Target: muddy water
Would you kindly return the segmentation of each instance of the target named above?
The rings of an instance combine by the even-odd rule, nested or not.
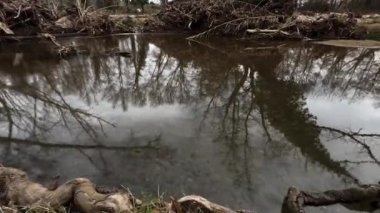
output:
[[[213,38],[206,42],[190,42],[179,36],[128,35],[115,37],[65,39],[59,42],[75,44],[82,52],[61,60],[53,51],[54,47],[44,41],[28,41],[11,44],[2,44],[0,48],[1,102],[1,119],[0,162],[24,169],[34,178],[44,182],[59,174],[62,180],[85,175],[100,184],[129,186],[133,192],[144,196],[198,194],[233,208],[252,209],[262,212],[280,212],[281,203],[288,187],[293,185],[308,191],[317,191],[352,186],[358,183],[373,183],[379,181],[380,169],[376,161],[380,156],[380,139],[373,137],[358,138],[370,145],[375,156],[371,156],[357,143],[332,130],[319,130],[318,125],[348,132],[372,133],[380,132],[380,100],[379,91],[380,51],[361,49],[335,48],[304,43],[256,43]],[[348,212],[342,206],[310,209],[310,212]],[[114,125],[88,117],[84,111],[100,117]],[[130,57],[117,51],[131,52]]]

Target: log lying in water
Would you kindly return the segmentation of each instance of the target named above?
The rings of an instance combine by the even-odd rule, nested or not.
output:
[[[7,212],[18,212],[16,207],[25,207],[33,209],[38,208],[58,209],[64,206],[70,205],[81,212],[87,213],[108,212],[112,213],[129,212],[135,212],[140,208],[141,202],[137,199],[127,190],[115,190],[109,191],[105,190],[101,190],[89,180],[85,178],[76,178],[67,182],[56,188],[51,190],[38,183],[32,182],[24,171],[14,168],[0,166],[0,211],[7,210]],[[181,198],[177,200],[173,199],[170,203],[160,203],[160,208],[161,212],[171,212],[175,213],[190,212],[199,212],[199,211],[211,213],[236,213],[236,211],[211,202],[199,196],[192,195]]]
[[[353,210],[371,212],[379,208],[380,206],[380,185],[376,184],[377,185],[365,185],[355,188],[350,188],[342,190],[331,190],[320,193],[313,193],[302,191],[294,187],[289,188],[288,193],[283,202],[282,213],[305,213],[304,207],[309,206],[327,206],[337,204],[342,204],[347,208]]]

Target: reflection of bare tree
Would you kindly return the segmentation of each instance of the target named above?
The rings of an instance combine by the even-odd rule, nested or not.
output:
[[[8,137],[13,138],[14,127],[26,133],[36,134],[36,131],[47,131],[59,123],[63,123],[68,129],[70,124],[68,119],[72,118],[74,120],[90,135],[95,137],[97,133],[88,119],[95,119],[102,127],[103,123],[109,123],[96,115],[93,115],[81,109],[72,107],[71,105],[67,103],[61,94],[54,87],[50,88],[57,93],[54,94],[59,97],[54,99],[54,96],[36,88],[30,87],[16,88],[8,86],[3,83],[0,92],[0,101],[2,105],[2,113],[6,123],[8,123]],[[52,116],[51,119],[45,120],[42,123],[39,119],[39,115],[45,113]],[[52,117],[56,115],[56,119]]]
[[[222,111],[221,134],[219,140],[223,139],[226,143],[228,147],[228,157],[231,168],[233,168],[238,177],[248,177],[250,173],[246,168],[251,168],[248,155],[252,149],[252,144],[249,144],[249,132],[250,124],[255,121],[252,112],[259,115],[259,121],[269,140],[271,140],[270,131],[268,125],[284,134],[288,141],[300,149],[302,153],[306,158],[318,163],[336,174],[341,175],[351,180],[356,180],[340,163],[332,159],[328,151],[321,143],[319,137],[320,131],[316,124],[314,117],[305,109],[305,103],[303,95],[303,87],[291,79],[283,80],[277,78],[276,71],[280,65],[284,60],[282,53],[271,52],[270,55],[258,55],[248,60],[243,56],[232,56],[236,64],[235,68],[227,69],[222,69],[224,65],[212,67],[212,56],[231,51],[216,51],[217,47],[209,48],[210,45],[205,45],[197,48],[206,48],[212,53],[205,54],[200,58],[193,57],[195,65],[202,67],[203,73],[213,73],[213,69],[226,70],[223,74],[229,77],[217,79],[220,81],[213,80],[214,75],[210,75],[209,82],[218,82],[215,88],[219,89],[215,91],[210,90],[211,98],[206,111],[210,114],[215,112]],[[304,70],[310,69],[312,62],[306,61],[302,59],[298,59],[298,63],[304,63]],[[242,167],[238,166],[238,162],[243,162]],[[203,84],[202,87],[207,89],[207,84]],[[204,51],[196,49],[198,53]],[[203,60],[210,63],[202,63]],[[229,58],[228,54],[223,56]],[[243,168],[240,172],[238,168]],[[249,177],[247,183],[250,183]]]
[[[229,141],[229,146],[233,147],[239,143],[239,123],[242,123],[243,127],[242,136],[242,160],[243,164],[242,168],[243,172],[242,178],[243,176],[248,187],[250,186],[252,182],[251,178],[252,158],[252,150],[253,148],[249,141],[249,123],[251,119],[251,115],[255,107],[255,81],[254,76],[255,70],[248,68],[244,68],[244,73],[239,82],[231,94],[228,103],[237,101],[238,94],[236,91],[243,89],[244,93],[243,96],[248,97],[242,101],[243,106],[241,108],[239,105],[233,104],[232,117],[231,121],[232,125],[233,134]],[[227,137],[228,132],[225,128],[226,119],[229,113],[230,104],[228,104],[224,107],[226,108],[222,126],[223,126],[223,131]],[[232,161],[234,161],[239,158],[239,152],[234,152],[234,149],[228,149],[233,152]],[[246,88],[242,88],[245,82],[249,82]],[[235,165],[235,171],[238,171],[238,165]],[[263,126],[265,126],[265,121],[261,119]],[[240,112],[241,109],[244,112]],[[237,163],[240,161],[236,161]]]
[[[96,92],[102,94],[102,98],[109,100],[116,106],[121,106],[125,111],[128,107],[128,104],[133,104],[139,106],[143,106],[147,104],[157,105],[165,103],[173,103],[175,102],[184,103],[189,101],[191,91],[190,84],[191,76],[186,71],[187,64],[178,62],[174,59],[169,57],[164,53],[158,49],[151,48],[148,42],[143,37],[135,36],[131,36],[117,45],[124,51],[131,51],[132,58],[114,57],[98,57],[81,59],[81,61],[89,60],[89,64],[94,64],[90,69],[84,70],[87,66],[81,66],[83,72],[90,73],[84,81],[82,88],[76,88],[82,91],[87,90],[92,93]],[[68,67],[62,66],[60,72],[68,73],[75,68],[72,66]],[[148,61],[147,55],[154,55],[154,61]],[[91,82],[98,83],[92,86]],[[92,77],[91,73],[96,73]],[[100,50],[92,50],[96,52]],[[83,87],[86,85],[90,87]]]
[[[137,37],[138,40],[136,42],[136,37],[132,36],[134,37],[131,37],[131,41],[132,59],[135,72],[134,82],[133,89],[133,99],[132,103],[142,106],[146,104],[145,94],[143,92],[140,87],[140,77],[142,76],[141,72],[142,72],[146,62],[147,56],[147,54],[149,50],[148,43],[140,37]],[[136,46],[138,46],[138,50],[136,50]]]
[[[102,97],[97,96],[97,92],[104,89],[104,86],[114,82],[123,84],[122,80],[126,80],[127,76],[123,76],[128,69],[123,69],[123,67],[129,59],[112,57],[99,54],[106,51],[102,45],[116,45],[112,41],[110,44],[104,43],[100,45],[94,45],[89,47],[91,55],[81,55],[67,60],[62,60],[58,68],[56,60],[42,60],[37,52],[34,56],[26,55],[20,63],[25,68],[20,70],[27,72],[16,75],[8,75],[7,72],[14,72],[13,69],[20,69],[17,67],[8,66],[6,60],[2,69],[2,73],[3,77],[0,83],[0,99],[1,107],[0,116],[2,125],[7,125],[7,130],[2,132],[2,135],[7,134],[8,138],[1,138],[1,143],[8,146],[6,153],[10,153],[11,145],[35,146],[39,146],[45,149],[49,148],[56,149],[73,149],[82,151],[83,156],[87,156],[85,150],[107,150],[128,151],[136,149],[144,149],[145,145],[133,147],[129,146],[116,146],[109,144],[98,143],[90,144],[49,142],[44,142],[44,133],[54,129],[59,129],[63,131],[62,126],[66,127],[68,131],[77,129],[77,125],[90,135],[94,141],[98,135],[103,129],[103,124],[112,124],[80,107],[74,107],[73,103],[67,100],[69,95],[78,93],[85,101],[88,105]],[[114,81],[113,77],[114,69],[110,69],[107,63],[111,63],[118,60],[119,81]],[[49,50],[42,48],[41,53],[48,55]],[[149,142],[146,148],[157,148]],[[139,64],[144,63],[146,59],[141,57]],[[141,51],[146,50],[147,45],[143,48],[137,48]],[[99,58],[102,60],[92,60],[92,58]],[[96,68],[90,70],[82,69],[84,68]],[[98,156],[103,156],[100,152]],[[53,71],[45,72],[50,69]],[[143,66],[139,65],[141,70]],[[88,159],[91,160],[89,155]]]
[[[380,165],[380,162],[378,158],[374,153],[372,150],[372,148],[364,141],[359,138],[373,138],[380,137],[380,134],[369,134],[357,132],[351,132],[338,129],[330,127],[322,126],[317,126],[322,130],[329,131],[329,132],[341,135],[341,136],[350,138],[352,141],[359,145],[366,151],[368,155],[372,160],[373,161],[359,161],[362,163],[367,163],[372,162],[377,164]]]
[[[288,140],[288,141],[297,146],[306,158],[318,163],[322,165],[326,168],[352,180],[356,179],[339,163],[332,159],[328,151],[324,147],[319,139],[320,131],[312,114],[311,115],[305,107],[305,103],[302,91],[300,87],[292,82],[282,81],[278,81],[269,74],[260,78],[258,85],[260,93],[257,101],[262,103],[264,107],[264,112],[272,127],[281,131]]]
[[[346,96],[353,92],[353,98],[358,97],[363,94],[373,91],[377,91],[379,87],[377,79],[379,78],[379,65],[375,58],[375,51],[370,49],[354,50],[350,50],[343,48],[333,48],[329,47],[323,48],[311,45],[304,48],[291,48],[284,52],[284,59],[277,70],[278,78],[291,80],[308,87],[320,84],[324,85],[325,89],[324,93],[328,93],[340,96]]]
[[[239,180],[239,182],[245,182],[248,188],[250,187],[252,182],[251,177],[252,162],[251,158],[253,148],[249,141],[249,124],[250,116],[254,108],[254,101],[253,97],[254,91],[254,81],[253,76],[255,71],[245,67],[242,74],[236,72],[234,76],[234,87],[228,96],[224,106],[222,108],[224,112],[221,126],[221,135],[226,142],[227,147],[226,160],[228,160],[230,165],[237,177],[241,177],[245,181]],[[249,82],[249,85],[244,92],[246,94],[241,94],[244,87],[244,82]],[[249,97],[244,100],[244,96]]]

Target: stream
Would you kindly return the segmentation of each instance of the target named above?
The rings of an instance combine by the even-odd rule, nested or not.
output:
[[[0,163],[26,170],[33,179],[46,183],[58,174],[62,182],[71,178],[84,176],[100,184],[111,186],[128,186],[137,197],[178,196],[196,194],[231,208],[254,210],[260,212],[280,212],[282,201],[291,185],[307,191],[322,191],[379,182],[380,172],[380,136],[355,137],[368,145],[373,155],[358,142],[344,134],[380,133],[380,51],[371,49],[332,47],[303,42],[258,42],[220,38],[197,41],[186,40],[184,35],[131,35],[67,38],[57,40],[64,44],[72,44],[84,51],[61,59],[54,50],[55,46],[43,39],[0,44]],[[307,212],[349,212],[343,205],[325,208],[310,208]],[[129,56],[118,52],[130,52]]]

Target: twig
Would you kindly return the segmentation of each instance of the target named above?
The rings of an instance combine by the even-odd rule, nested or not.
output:
[[[22,5],[20,5],[18,11],[17,15],[13,18],[15,19],[19,18],[21,13]]]
[[[263,29],[262,29],[247,29],[247,32],[250,33],[254,34],[257,33],[278,33],[282,34],[286,36],[290,36],[291,34],[287,32],[280,30]]]
[[[278,15],[274,16],[263,16],[247,17],[239,18],[222,23],[207,30],[198,34],[189,37],[186,39],[196,39],[204,36],[220,28],[232,23],[241,21],[254,20],[259,20],[263,19],[276,18],[284,16],[282,15]]]

